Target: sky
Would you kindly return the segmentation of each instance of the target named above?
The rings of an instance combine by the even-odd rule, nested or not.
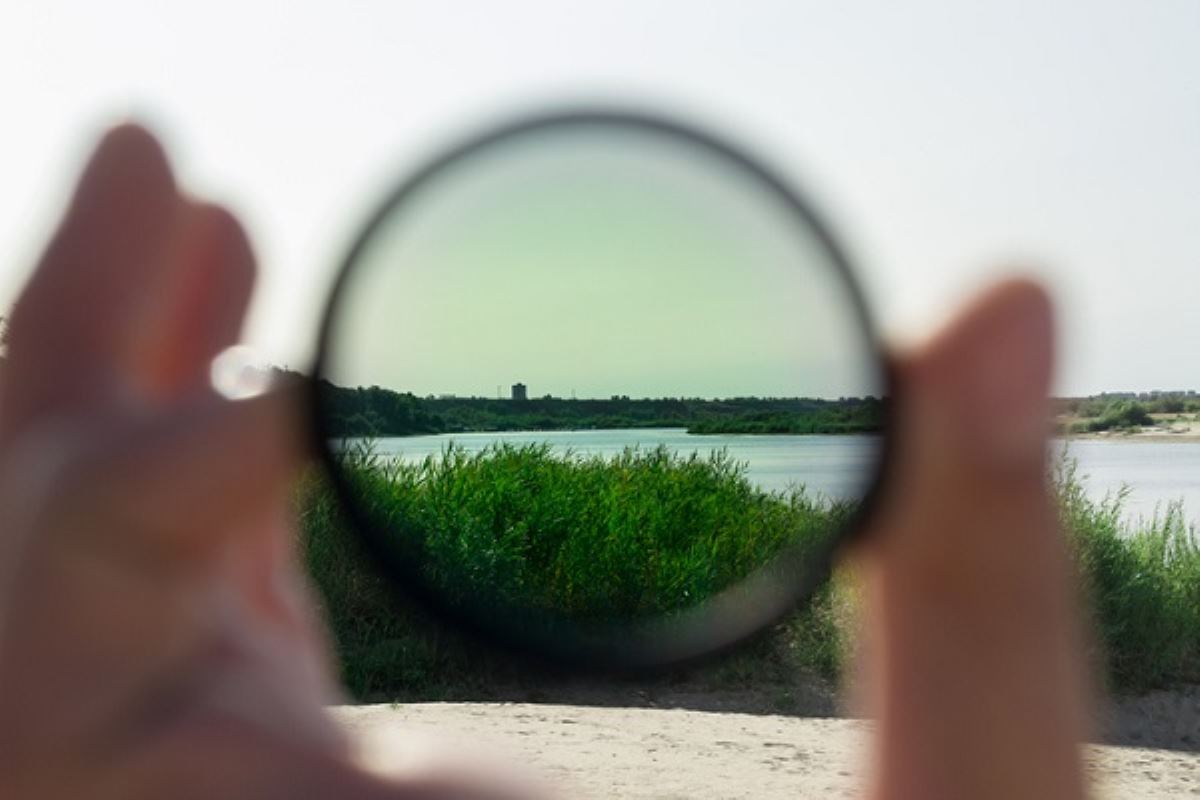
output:
[[[0,6],[0,94],[5,106],[0,165],[0,309],[11,302],[51,229],[87,151],[107,124],[134,117],[162,136],[187,187],[229,204],[245,221],[262,265],[259,287],[244,338],[264,359],[303,368],[312,355],[318,318],[338,264],[369,213],[395,182],[446,142],[499,118],[562,103],[626,104],[692,119],[759,153],[818,203],[852,253],[872,309],[891,340],[905,343],[927,334],[966,294],[997,275],[1017,270],[1046,280],[1059,305],[1062,334],[1058,394],[1200,387],[1200,96],[1200,4],[1192,0],[958,3],[947,0],[908,2],[533,2],[204,2],[12,0]]]
[[[619,122],[578,121],[544,126],[458,158],[425,180],[377,224],[353,257],[351,270],[339,293],[322,376],[340,385],[380,385],[417,394],[502,395],[519,379],[534,396],[581,397],[855,397],[884,394],[878,360],[838,265],[815,229],[764,182],[724,155],[676,136]]]

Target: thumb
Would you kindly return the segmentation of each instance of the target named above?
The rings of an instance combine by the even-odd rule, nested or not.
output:
[[[1082,658],[1069,560],[1045,473],[1050,411],[1048,394],[1053,360],[1053,315],[1044,291],[1028,281],[1010,281],[985,292],[924,347],[902,360],[895,470],[879,507],[878,523],[863,547],[872,628],[868,684],[879,718],[879,796],[1065,797],[1082,796],[1077,743],[1085,732]]]
[[[1027,570],[1032,550],[1047,559],[1059,548],[1060,540],[1046,481],[1046,457],[1050,418],[1049,390],[1054,348],[1052,306],[1041,287],[1026,281],[1008,281],[982,294],[920,350],[900,359],[901,391],[896,449],[898,456],[883,503],[883,524],[874,539],[886,551],[890,573],[902,568],[919,570],[927,581],[938,571],[945,580],[968,576],[974,586],[985,575],[1001,588]]]

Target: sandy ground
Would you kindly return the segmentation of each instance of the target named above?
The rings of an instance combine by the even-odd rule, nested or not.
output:
[[[647,708],[594,707],[516,703],[422,703],[342,707],[334,711],[344,725],[369,740],[375,760],[402,764],[406,757],[417,761],[439,752],[451,759],[500,762],[545,777],[562,797],[619,798],[834,798],[862,796],[870,723],[856,720]],[[1099,798],[1167,798],[1200,797],[1200,753],[1187,750],[1088,744],[1084,754]]]

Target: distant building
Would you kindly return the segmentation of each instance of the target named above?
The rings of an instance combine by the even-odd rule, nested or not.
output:
[[[521,383],[514,383],[511,388],[511,399],[514,401],[525,401],[528,399],[527,394],[527,388],[525,384]]]

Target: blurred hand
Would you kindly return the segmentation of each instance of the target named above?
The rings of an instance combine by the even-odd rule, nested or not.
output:
[[[14,310],[0,382],[0,795],[6,798],[313,797],[357,798],[511,796],[493,784],[483,793],[469,776],[428,774],[386,779],[361,770],[324,706],[337,699],[323,639],[297,565],[286,507],[287,489],[301,461],[295,413],[282,394],[233,403],[211,391],[209,373],[211,358],[236,340],[254,281],[254,260],[240,225],[225,211],[181,196],[158,144],[138,127],[121,127],[107,135],[87,167],[65,218]]]

